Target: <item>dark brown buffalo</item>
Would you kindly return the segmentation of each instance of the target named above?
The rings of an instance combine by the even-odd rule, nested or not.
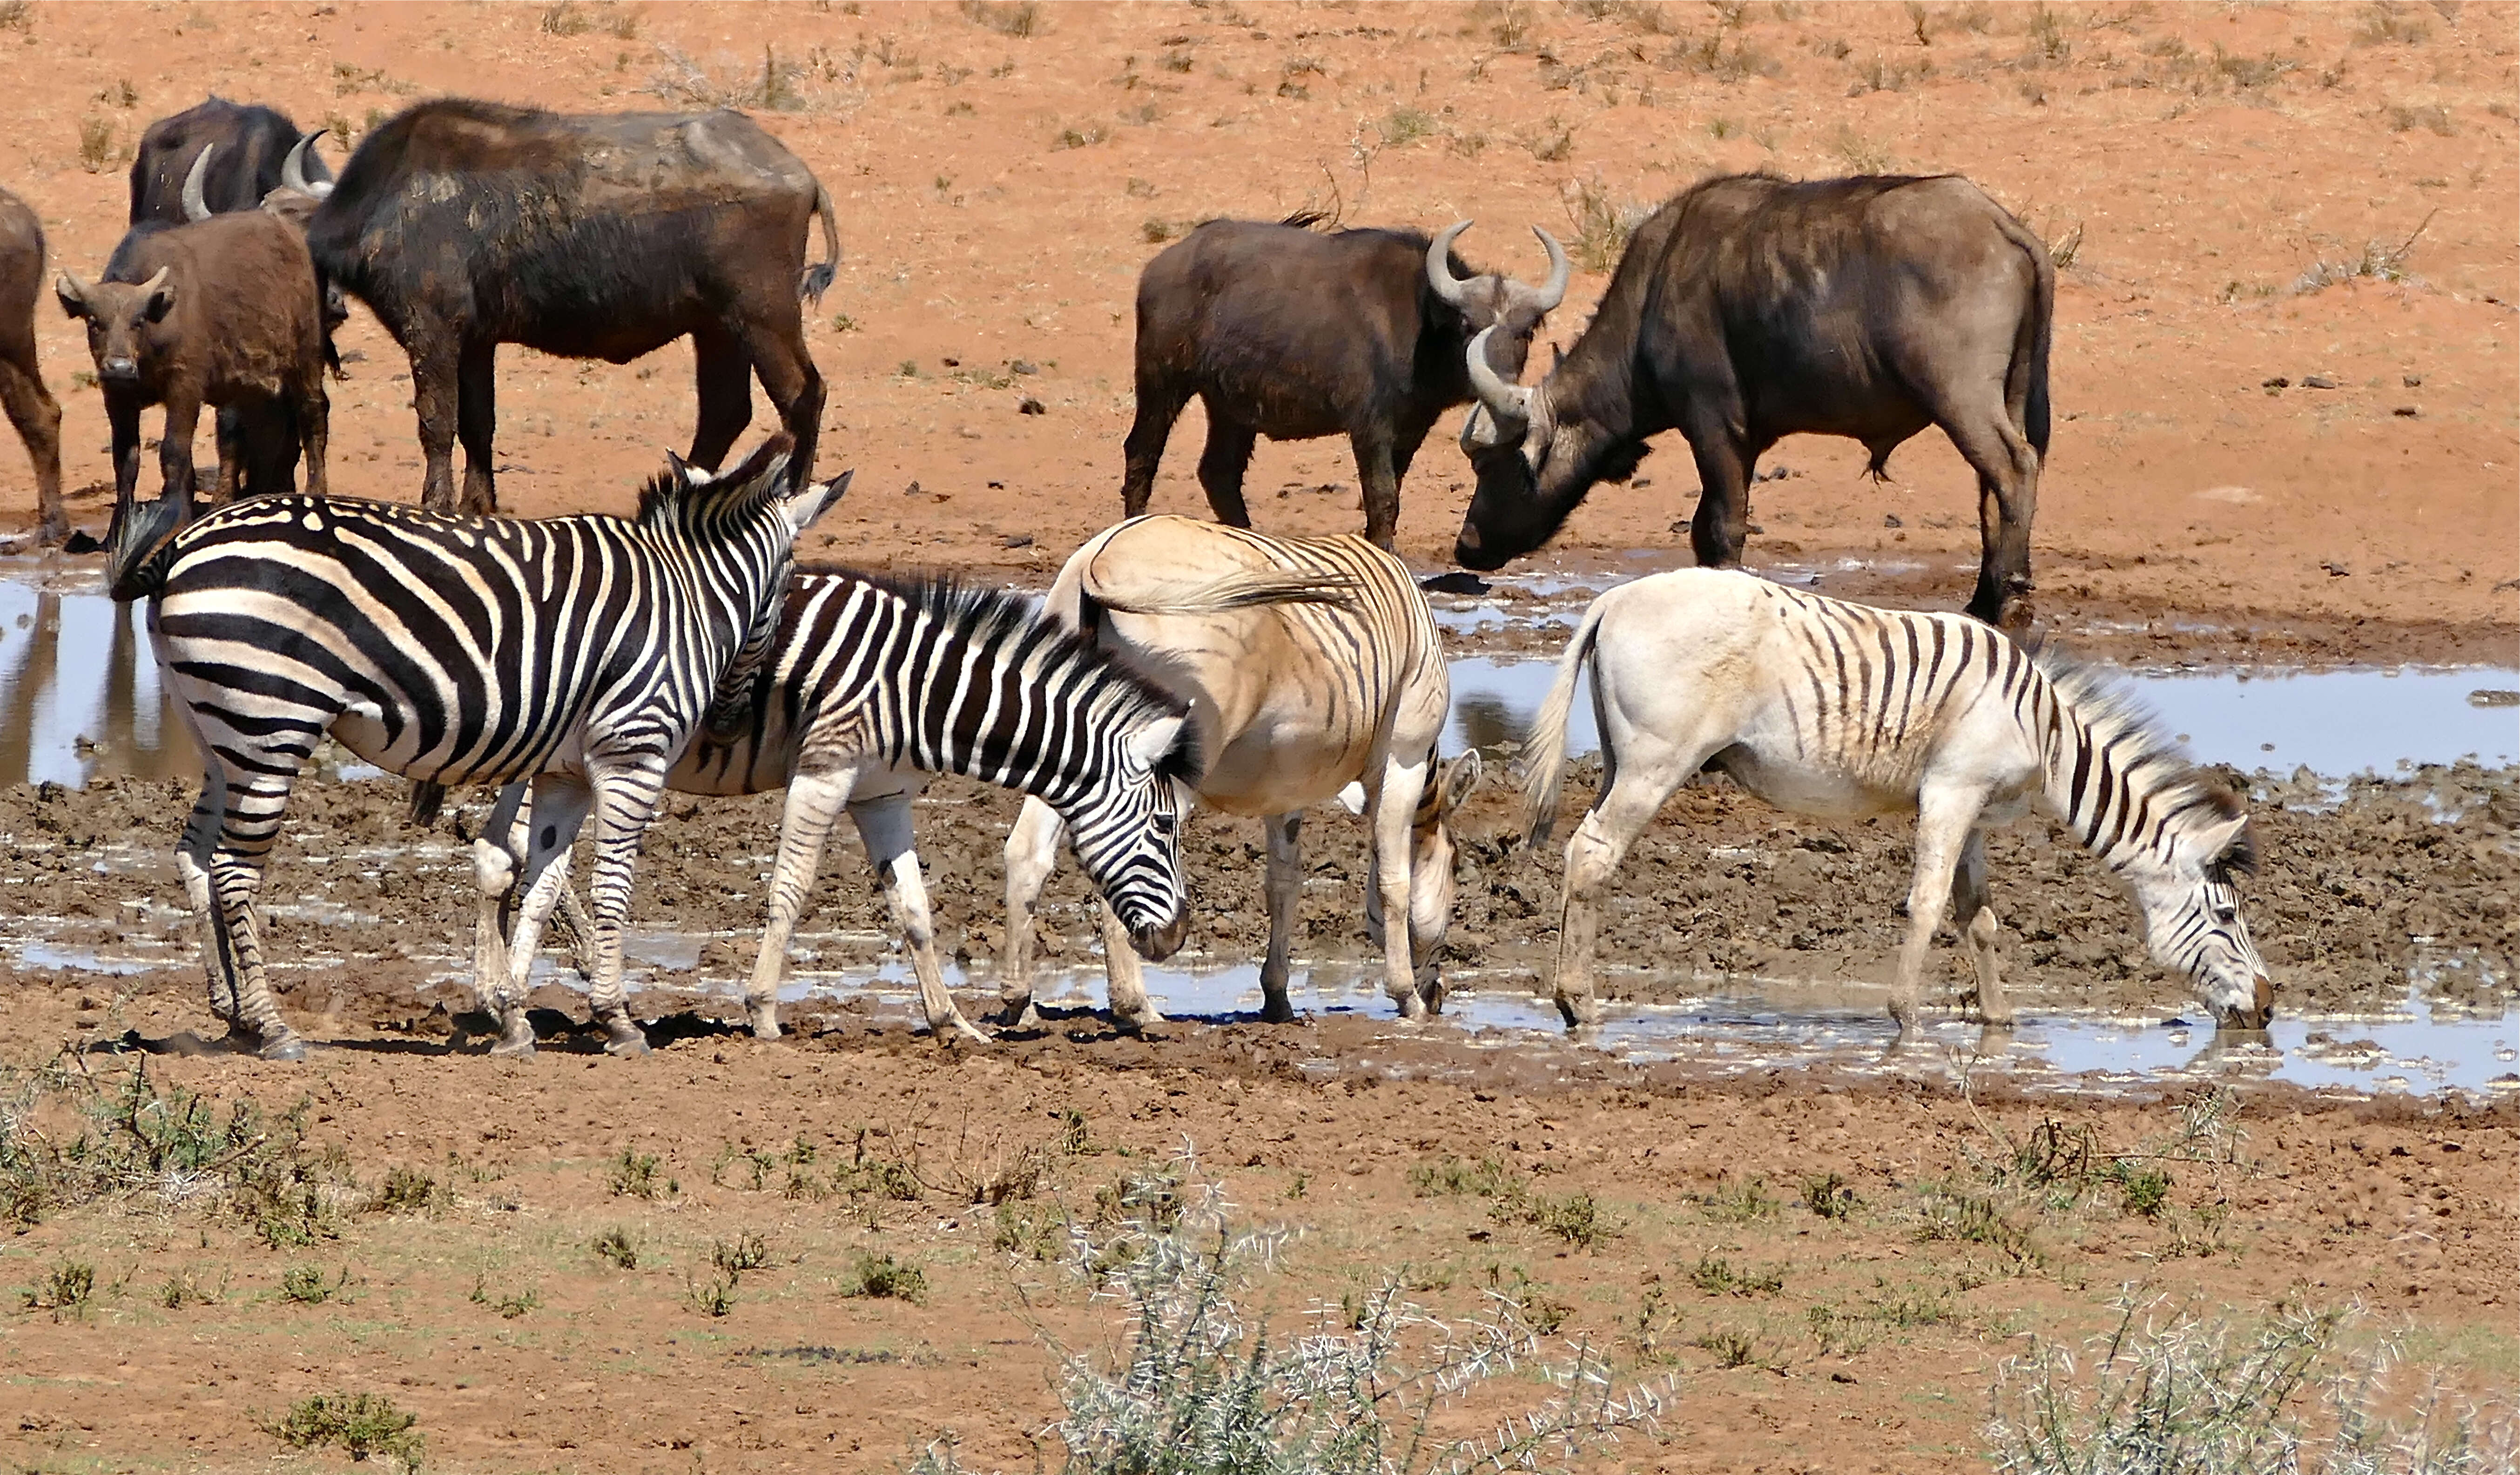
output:
[[[55,288],[64,311],[83,321],[112,429],[117,502],[108,551],[110,570],[132,568],[190,516],[195,484],[193,442],[202,406],[236,408],[249,425],[288,425],[302,440],[308,492],[325,493],[325,449],[329,420],[321,316],[313,265],[299,229],[273,213],[253,209],[170,228],[147,221],[128,232],[96,284],[63,272]],[[166,408],[158,454],[164,482],[158,502],[135,505],[141,451],[140,413],[154,403]],[[221,436],[216,499],[234,496],[245,476],[245,437]]]
[[[130,172],[130,225],[153,221],[175,226],[197,217],[186,204],[212,214],[255,209],[282,183],[284,160],[304,136],[288,114],[259,105],[238,105],[212,95],[197,106],[152,123],[141,139]],[[215,151],[215,159],[196,182],[187,179],[207,151]],[[306,166],[320,179],[331,177],[318,158]]]
[[[60,482],[60,407],[43,381],[37,357],[33,318],[45,268],[45,240],[36,213],[13,194],[0,189],[0,406],[23,441],[32,462],[37,489],[39,544],[58,544],[68,532]]]
[[[1487,352],[1505,375],[1520,374],[1533,333],[1565,292],[1570,271],[1564,252],[1545,231],[1534,230],[1550,256],[1552,275],[1538,290],[1494,274],[1471,275],[1450,248],[1467,220],[1434,238],[1402,230],[1351,229],[1324,235],[1308,228],[1315,217],[1300,214],[1279,223],[1207,221],[1152,259],[1143,271],[1137,296],[1136,417],[1125,445],[1124,511],[1143,514],[1170,430],[1190,397],[1201,399],[1209,426],[1197,473],[1216,518],[1233,526],[1251,525],[1240,486],[1257,435],[1287,441],[1345,433],[1355,452],[1371,541],[1391,548],[1399,511],[1399,484],[1431,425],[1446,410],[1473,398],[1463,360],[1471,335],[1492,329]]]
[[[1752,174],[1705,181],[1668,202],[1637,230],[1586,333],[1538,386],[1521,388],[1467,355],[1482,403],[1462,434],[1479,479],[1455,553],[1464,566],[1490,570],[1548,542],[1598,480],[1626,481],[1654,434],[1676,426],[1689,442],[1701,486],[1691,536],[1701,565],[1736,564],[1747,528],[1747,492],[1758,457],[1787,433],[1834,434],[1864,442],[1877,477],[1894,448],[1928,425],[1939,425],[1979,476],[1984,556],[1969,613],[2019,630],[2030,621],[2029,537],[2049,428],[2048,373],[2055,275],[2043,243],[1968,181],[1955,176],[1856,178],[1796,183]]]
[[[800,299],[818,299],[832,280],[838,256],[835,208],[807,167],[741,112],[566,115],[472,100],[446,99],[418,104],[376,127],[358,146],[334,186],[302,179],[294,163],[284,167],[285,182],[320,197],[305,225],[317,266],[371,308],[410,355],[426,468],[423,502],[434,511],[493,512],[494,357],[499,343],[518,343],[559,356],[627,363],[686,335],[695,340],[699,410],[689,461],[715,469],[751,417],[748,378],[756,373],[794,440],[798,479],[810,474],[825,388],[804,342]],[[803,265],[808,234],[819,215],[828,255],[809,271]],[[453,446],[460,435],[467,460],[460,503],[453,478]]]

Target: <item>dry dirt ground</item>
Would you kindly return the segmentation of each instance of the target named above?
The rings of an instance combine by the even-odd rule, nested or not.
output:
[[[386,785],[307,785],[271,882],[288,1009],[331,1048],[291,1069],[209,1050],[198,969],[4,976],[0,1455],[37,1470],[344,1468],[340,1450],[292,1453],[267,1426],[311,1394],[376,1394],[415,1416],[430,1466],[500,1471],[887,1469],[948,1428],[974,1468],[1029,1468],[1058,1403],[1051,1344],[1107,1350],[1115,1321],[1050,1260],[1057,1237],[1189,1143],[1250,1221],[1297,1233],[1249,1296],[1285,1329],[1392,1276],[1447,1317],[1508,1292],[1630,1380],[1674,1379],[1661,1428],[1587,1455],[1587,1469],[1940,1471],[1979,1465],[1989,1383],[2003,1358],[2100,1329],[2122,1285],[2245,1313],[2355,1302],[2461,1391],[2519,1388],[2520,1108],[2247,1093],[2218,1127],[2186,1087],[2114,1099],[1791,1073],[1716,1084],[1671,1068],[1481,1050],[1443,1026],[1396,1043],[1379,1019],[1178,1025],[1133,1040],[1085,1015],[960,1054],[846,1004],[794,1012],[788,1043],[726,1035],[721,990],[748,964],[755,900],[726,868],[767,865],[776,801],[674,809],[652,837],[636,908],[642,922],[735,934],[652,997],[679,1008],[652,1059],[479,1057],[442,974],[470,895],[451,830],[406,832]],[[742,105],[788,141],[840,200],[845,260],[809,332],[832,391],[825,445],[860,481],[811,552],[876,565],[953,564],[1033,583],[1115,513],[1135,271],[1189,221],[1330,206],[1352,223],[1478,220],[1471,259],[1531,272],[1530,221],[1589,254],[1551,335],[1569,342],[1603,284],[1620,214],[1717,170],[1958,169],[2064,249],[2053,371],[2059,421],[2037,531],[2042,608],[2061,623],[2133,625],[2138,647],[2252,658],[2512,660],[2515,619],[2517,9],[2509,5],[1363,6],[0,6],[0,180],[42,212],[58,262],[92,275],[118,235],[127,151],[147,122],[216,90],[356,133],[414,97],[451,90],[583,109]],[[2509,775],[2460,771],[2362,787],[2316,819],[2259,796],[2272,863],[2247,901],[2295,1008],[2389,1000],[2425,936],[2479,961],[2442,995],[2487,1005],[2514,974]],[[1803,827],[1710,790],[1686,793],[1626,871],[1603,949],[1615,961],[1877,981],[1907,850],[1895,829]],[[1875,488],[1851,444],[1788,442],[1757,492],[1751,557],[1919,564],[1823,586],[1955,606],[1976,542],[1958,458],[1920,438]],[[183,939],[165,843],[190,788],[124,781],[77,794],[0,794],[9,915],[73,948]],[[619,508],[692,420],[687,359],[588,367],[511,351],[502,361],[502,494],[517,513]],[[1995,856],[2024,1005],[2179,1008],[2177,987],[2136,957],[2128,909],[2081,858],[2026,831]],[[1468,814],[1456,945],[1477,987],[1523,987],[1553,938],[1553,867],[1503,853],[1493,792]],[[419,479],[403,359],[357,309],[333,405],[337,489],[408,498]],[[947,944],[990,971],[1004,798],[941,783],[921,822]],[[1547,559],[1579,571],[1683,546],[1692,481],[1676,441],[1628,488],[1603,488]],[[150,1091],[259,1105],[253,1124],[172,1175],[100,1121],[144,1067]],[[1264,445],[1250,483],[1265,527],[1344,531],[1361,520],[1342,448]],[[72,324],[39,320],[80,524],[103,528],[106,428]],[[1200,948],[1245,957],[1261,940],[1255,835],[1199,822]],[[1354,825],[1312,825],[1303,949],[1357,957]],[[1466,499],[1465,464],[1439,439],[1404,491],[1403,553],[1440,569]],[[844,841],[814,901],[831,932],[872,936],[880,906]],[[1157,506],[1195,511],[1196,412],[1178,429]],[[31,482],[0,446],[0,527],[32,525]],[[1065,872],[1047,919],[1070,957],[1083,948],[1082,891]],[[1518,1381],[1447,1417],[1455,1433],[1541,1397]],[[817,964],[863,964],[882,944],[841,937]]]

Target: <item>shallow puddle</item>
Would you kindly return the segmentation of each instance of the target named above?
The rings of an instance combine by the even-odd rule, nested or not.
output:
[[[2520,670],[2487,667],[2351,669],[2318,671],[2121,671],[2121,679],[2202,762],[2289,773],[2304,766],[2316,774],[2339,777],[2472,758],[2488,766],[2509,765],[2520,752],[2520,714],[2495,694],[2520,687]],[[1469,657],[1452,663],[1454,709],[1446,732],[1444,751],[1522,745],[1556,672],[1555,661]],[[1597,752],[1599,744],[1588,679],[1582,679],[1570,712],[1568,756]]]

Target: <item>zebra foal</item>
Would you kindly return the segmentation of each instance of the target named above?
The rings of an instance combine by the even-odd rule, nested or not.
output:
[[[166,690],[205,759],[205,784],[179,846],[178,867],[200,917],[213,1006],[272,1058],[300,1059],[304,1049],[270,998],[252,901],[296,776],[326,733],[366,761],[430,785],[531,780],[535,803],[522,927],[540,928],[566,875],[555,865],[591,810],[596,824],[591,974],[593,1005],[616,1053],[644,1053],[645,1040],[621,1000],[621,939],[636,850],[669,769],[699,723],[732,726],[767,648],[796,536],[840,496],[848,478],[790,491],[790,439],[779,434],[733,471],[713,478],[674,462],[643,491],[635,519],[595,514],[522,521],[431,514],[407,506],[291,494],[233,504],[195,521],[133,569]],[[484,1001],[504,1016],[500,1052],[529,1053],[534,1046],[519,988]]]
[[[1908,931],[1889,1007],[1904,1032],[1914,1024],[1924,959],[1947,903],[1974,957],[1981,1012],[1989,1024],[2012,1020],[1998,975],[1995,916],[1987,898],[1984,831],[2038,808],[2059,820],[2135,894],[2154,958],[2186,976],[2224,1027],[2262,1029],[2272,1012],[2273,989],[2240,913],[2231,874],[2255,866],[2248,815],[2236,797],[2202,775],[2098,674],[2049,655],[2033,656],[1990,627],[1963,616],[1887,610],[1803,593],[1737,571],[1687,568],[1619,585],[1593,602],[1567,649],[1535,726],[1524,777],[1526,834],[1544,840],[1554,817],[1575,681],[1589,670],[1602,746],[1603,787],[1565,850],[1564,904],[1554,997],[1570,1026],[1599,1019],[1592,979],[1600,888],[1670,794],[1701,767],[1721,768],[1746,790],[1784,810],[1826,818],[1917,815]]]
[[[1450,707],[1449,672],[1430,609],[1403,562],[1361,537],[1278,538],[1192,518],[1166,515],[1130,519],[1093,538],[1065,562],[1047,600],[1052,614],[1185,699],[1206,767],[1196,780],[1196,797],[1223,812],[1264,819],[1271,936],[1261,974],[1268,1021],[1292,1018],[1285,983],[1301,876],[1299,839],[1304,808],[1362,789],[1372,831],[1366,910],[1368,933],[1384,952],[1386,991],[1412,1019],[1441,1006],[1437,955],[1450,921],[1453,847],[1445,822],[1479,777],[1475,754],[1438,766],[1433,749]],[[1061,819],[1040,800],[1028,800],[1006,843],[1008,915],[1003,1017],[1012,1024],[1036,1018],[1031,997],[1032,907],[1055,863]],[[1112,1013],[1127,1024],[1159,1022],[1130,950],[1115,940],[1104,909],[1105,965]]]
[[[1180,784],[1199,772],[1183,703],[1012,595],[934,581],[882,579],[840,569],[803,568],[790,579],[774,638],[733,737],[697,738],[664,781],[675,792],[725,797],[787,789],[762,948],[744,995],[754,1036],[778,1038],[776,1000],[790,938],[837,816],[845,808],[885,885],[915,969],[930,1032],[981,1040],[945,988],[912,827],[912,806],[930,773],[953,772],[1039,797],[1074,834],[1081,863],[1142,956],[1159,961],[1178,948],[1187,926],[1186,889],[1180,870]],[[476,985],[484,992],[530,962],[531,949],[502,954],[497,913],[518,856],[486,838],[474,841],[482,913]],[[511,836],[523,786],[511,785],[494,808],[485,835]]]

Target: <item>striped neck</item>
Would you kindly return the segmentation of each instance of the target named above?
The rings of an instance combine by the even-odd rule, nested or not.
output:
[[[2200,782],[2190,761],[2125,695],[2113,690],[2094,672],[2043,656],[2038,661],[2045,695],[2031,706],[2046,772],[2046,795],[2054,812],[2087,849],[2113,871],[2124,872],[2133,864],[2169,862],[2176,837],[2189,826],[2221,818],[2211,791]]]

